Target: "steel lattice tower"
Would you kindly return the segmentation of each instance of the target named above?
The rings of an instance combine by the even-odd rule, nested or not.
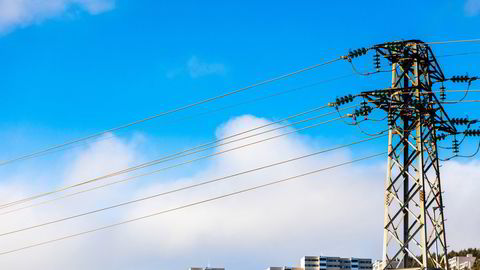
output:
[[[391,88],[373,91],[362,92],[362,96],[371,104],[387,112],[389,128],[388,139],[388,156],[387,175],[385,183],[384,214],[383,267],[388,269],[395,268],[406,268],[425,269],[429,268],[448,269],[447,252],[439,161],[437,150],[437,132],[456,134],[456,130],[432,89],[433,84],[446,80],[429,45],[417,40],[410,40],[381,44],[373,47],[377,58],[384,57],[392,64],[392,83]]]

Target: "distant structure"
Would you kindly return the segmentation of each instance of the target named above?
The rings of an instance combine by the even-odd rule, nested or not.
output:
[[[327,257],[325,256],[304,256],[301,260],[301,266],[306,270],[337,270],[341,269],[358,270],[372,270],[372,259],[354,258]]]
[[[270,267],[265,270],[304,270],[304,268],[298,267],[288,267],[284,266],[286,267]]]
[[[301,262],[300,267],[270,267],[265,270],[372,270],[372,259],[350,258],[331,257],[321,256],[305,256],[301,258]]]
[[[459,256],[453,257],[448,260],[448,265],[449,263],[450,270],[471,270],[476,260],[476,258],[471,254],[467,254],[467,256]]]
[[[214,268],[208,267],[204,268],[200,267],[192,267],[188,269],[191,270],[225,270],[225,268]]]

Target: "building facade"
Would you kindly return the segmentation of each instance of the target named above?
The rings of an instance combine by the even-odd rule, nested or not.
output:
[[[225,270],[225,268],[220,268],[208,267],[202,268],[204,267],[190,267],[190,269],[188,270]]]
[[[286,267],[270,267],[265,270],[304,270],[304,268],[298,267],[288,267],[284,266]]]
[[[371,259],[357,258],[344,258],[338,257],[316,256],[304,256],[301,260],[301,267],[307,270],[345,270],[343,269],[352,270],[372,270],[373,267]]]
[[[270,267],[265,270],[372,270],[372,259],[350,258],[333,257],[321,256],[305,256],[301,258],[300,267]]]
[[[451,270],[471,270],[475,262],[476,258],[471,255],[473,254],[467,254],[467,256],[458,256],[451,258],[448,260],[449,266]]]

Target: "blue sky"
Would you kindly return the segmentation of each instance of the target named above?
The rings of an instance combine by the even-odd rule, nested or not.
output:
[[[421,39],[425,41],[436,41],[479,38],[480,4],[478,0],[454,1],[160,1],[92,0],[24,1],[0,0],[0,88],[2,92],[0,132],[1,161],[47,146],[86,135],[242,87],[272,77],[335,58],[357,48],[399,39]],[[187,111],[145,123],[115,134],[127,149],[135,144],[135,159],[118,163],[125,165],[152,158],[164,152],[197,144],[214,138],[220,127],[232,118],[248,114],[256,117],[274,120],[324,104],[339,96],[389,86],[389,74],[364,77],[356,75],[262,101],[187,120],[182,118],[277,92],[352,74],[349,63],[340,62],[276,83],[258,88]],[[63,181],[62,177],[52,177],[77,158],[80,150],[76,149],[2,168],[3,183],[9,185],[26,171],[37,172],[46,177],[31,180],[43,186],[53,186]],[[441,55],[480,51],[479,43],[450,45],[432,45],[446,75],[480,74],[479,55],[445,57]],[[351,141],[360,136],[358,130],[337,122],[328,128],[301,132],[313,146]],[[452,114],[479,117],[475,103],[450,109]],[[182,177],[188,177],[211,164],[203,163],[176,173]],[[368,70],[372,68],[371,56],[355,62],[359,69]],[[373,148],[361,146],[345,154],[373,152]],[[232,270],[242,264],[223,253]],[[164,257],[165,264],[157,264],[176,268],[180,265],[167,262],[177,257]],[[374,143],[374,150],[385,150],[385,140]],[[261,270],[263,261],[257,258],[251,265]],[[374,252],[364,252],[362,256],[375,256]],[[464,90],[462,85],[452,87]]]
[[[464,1],[411,1],[401,5],[422,11],[422,17],[412,18],[410,23],[401,23],[401,18],[391,15],[398,8],[393,4],[336,1],[328,3],[309,1],[301,3],[244,1],[240,4],[217,1],[206,3],[177,1],[173,3],[161,3],[157,1],[116,1],[112,10],[93,16],[76,5],[56,17],[42,19],[25,26],[18,26],[3,35],[0,40],[1,58],[4,65],[0,66],[1,86],[5,90],[3,125],[25,124],[74,132],[78,134],[99,130],[220,93],[343,54],[349,50],[389,40],[415,38],[433,41],[474,37],[478,32],[479,16],[465,16]],[[348,65],[341,63],[291,81],[291,85],[300,85],[316,80],[327,79],[349,73]],[[361,90],[358,76],[322,88],[322,101],[340,95]],[[224,72],[216,72],[203,76],[191,77],[184,69],[193,56],[205,66],[218,63]],[[445,71],[449,71],[449,65],[464,67],[456,72],[478,72],[469,57],[454,57],[441,60]],[[434,47],[439,54],[476,50],[476,45],[443,46]],[[212,126],[224,120],[225,114],[209,119],[212,125],[202,126],[203,134],[210,133]],[[269,115],[276,102],[269,102],[256,109],[259,113]],[[162,135],[177,131],[184,135],[185,128],[162,130]],[[305,103],[301,99],[290,105],[299,107]],[[259,89],[244,96],[250,96],[267,90]],[[318,97],[314,91],[309,90],[308,96]],[[279,99],[280,104],[286,104],[287,98]],[[285,89],[285,83],[277,86]],[[367,66],[372,60],[366,59]]]

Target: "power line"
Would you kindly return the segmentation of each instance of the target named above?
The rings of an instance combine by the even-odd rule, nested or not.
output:
[[[6,161],[0,162],[0,166],[2,166],[18,161],[34,157],[41,154],[69,145],[73,144],[113,132],[160,117],[186,110],[193,107],[217,100],[260,86],[277,81],[291,77],[295,75],[321,67],[341,60],[341,58],[337,58],[332,60],[310,66],[290,73],[279,76],[256,83],[250,85],[230,92],[196,102],[163,112],[129,123],[102,131],[63,143],[56,145],[28,154],[23,155]]]
[[[349,62],[354,73],[355,74],[362,76],[369,76],[380,73],[388,72],[392,72],[392,70],[379,70],[364,72],[359,71],[356,67],[352,61],[349,61]]]
[[[300,160],[306,158],[340,149],[365,142],[380,138],[386,136],[384,135],[362,140],[319,151],[314,152],[309,154],[294,158],[271,164],[259,167],[245,171],[222,177],[211,180],[201,182],[197,184],[186,186],[172,190],[141,198],[106,207],[58,219],[35,225],[3,233],[0,233],[0,237],[17,233],[65,221],[112,209],[131,204],[151,199],[185,190],[217,182],[231,178],[249,173],[268,168],[276,166],[285,164],[291,162]]]
[[[420,93],[423,95],[430,95],[430,93],[434,93],[451,92],[457,92],[461,93],[466,92],[480,92],[480,90],[476,89],[471,90],[469,89],[464,89],[462,90],[435,90],[424,93]],[[397,91],[393,93],[393,95],[406,94],[411,93],[409,92],[401,91]],[[384,89],[387,90],[394,90],[392,89]]]
[[[311,171],[301,174],[263,184],[218,196],[172,208],[146,215],[116,223],[81,232],[50,240],[33,244],[10,250],[0,252],[0,255],[4,255],[36,247],[41,246],[60,241],[103,230],[134,222],[146,219],[168,213],[173,212],[214,201],[244,193],[278,184],[321,172],[331,169],[354,163],[386,154],[387,152],[380,153],[360,158],[346,162],[334,165]]]
[[[352,73],[348,74],[329,79],[319,81],[309,84],[305,85],[282,91],[280,91],[267,95],[243,101],[235,104],[229,105],[214,109],[204,112],[187,116],[172,120],[171,122],[177,123],[185,120],[192,119],[198,117],[241,106],[254,103],[272,98],[286,94],[295,92],[330,82],[343,79],[355,75]],[[63,151],[77,147],[81,146],[81,144],[78,143],[65,147],[37,154],[24,159],[23,160],[40,157],[46,155]],[[92,140],[87,140],[83,141],[83,145],[84,144],[106,140],[116,137],[112,135],[105,137],[98,137]],[[0,161],[0,167],[2,162]]]
[[[444,92],[480,92],[480,90],[444,90]],[[441,92],[439,91],[431,91],[434,92]]]
[[[454,40],[446,41],[430,42],[426,42],[423,44],[443,44],[460,43],[475,43],[480,42],[480,39],[471,39],[469,40]]]
[[[85,181],[80,182],[75,184],[58,189],[54,192],[59,192],[69,188],[75,187],[79,184],[83,184],[92,182],[114,176],[140,169],[163,162],[171,160],[176,157],[182,157],[186,156],[181,154],[183,154],[191,152],[195,150],[205,148],[201,151],[209,149],[204,147],[206,147],[231,138],[248,133],[252,131],[260,129],[295,118],[300,116],[320,110],[329,106],[325,106],[327,105],[318,107],[296,114],[287,117],[274,122],[259,126],[255,128],[251,129],[216,140],[207,143],[201,144],[191,148],[178,152],[147,162],[118,171],[114,172],[98,177]],[[23,201],[25,200],[34,199],[37,197],[33,196],[24,199],[0,205],[0,209]],[[189,153],[194,154],[199,152]],[[295,124],[295,122],[291,124]]]
[[[477,52],[472,52],[458,53],[442,55],[436,56],[436,58],[449,57],[457,56],[470,55],[480,54],[480,51],[475,51]]]
[[[440,158],[439,159],[444,162],[449,161],[455,158],[471,158],[475,156],[479,153],[480,149],[480,141],[479,143],[476,150],[473,154],[468,155],[464,155],[454,154],[454,155],[444,159]],[[451,148],[441,147],[444,149],[453,149]],[[462,140],[462,142],[467,137],[465,136]]]
[[[212,157],[246,147],[267,141],[291,134],[300,131],[316,127],[320,125],[326,124],[341,119],[340,117],[330,120],[315,124],[292,131],[271,137],[247,144],[232,148],[196,158],[179,163],[142,174],[136,175],[123,179],[115,181],[89,189],[82,191],[77,192],[71,195],[78,195],[78,194],[106,187],[116,184],[125,182],[131,180],[165,171],[174,168],[189,164],[194,162]],[[105,179],[104,178],[86,181],[79,183],[74,186],[67,186],[61,189],[56,190],[48,192],[27,198],[14,202],[8,205],[5,205],[0,208],[5,208],[10,207],[14,205],[32,200],[50,195],[73,188],[79,186],[103,179]],[[270,130],[263,132],[252,135],[232,141],[233,142],[241,140],[247,138],[263,134],[272,130]],[[64,197],[70,197],[69,195]],[[21,210],[20,208],[17,210]],[[4,212],[3,214],[8,212]],[[27,207],[28,208],[32,206]]]
[[[456,101],[443,101],[440,103],[445,104],[449,104],[464,103],[469,103],[480,102],[480,100],[458,100]]]
[[[0,208],[6,208],[11,206],[29,201],[50,195],[77,187],[88,184],[110,177],[133,171],[134,170],[143,168],[178,158],[190,155],[216,147],[224,145],[267,133],[276,130],[297,124],[301,122],[310,121],[329,114],[333,114],[335,112],[331,112],[326,114],[299,121],[286,125],[265,131],[251,135],[231,141],[192,152],[179,155],[174,154],[154,161],[155,162],[149,162],[118,172],[113,173],[85,181],[62,187],[52,191],[42,193],[22,199],[1,205]],[[215,156],[238,149],[266,141],[297,132],[342,119],[342,117],[338,117],[330,120],[315,124],[292,131],[255,142],[240,146],[203,156],[156,170],[155,171],[130,177],[125,179],[116,181],[102,186],[103,187],[144,176],[174,168],[200,160]]]

